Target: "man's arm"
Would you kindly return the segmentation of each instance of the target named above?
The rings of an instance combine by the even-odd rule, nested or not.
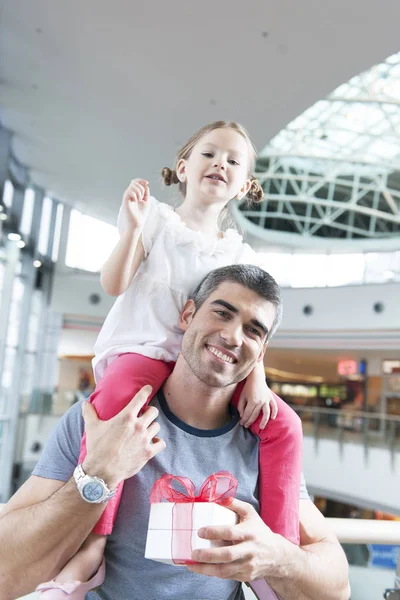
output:
[[[348,566],[346,557],[336,537],[323,516],[313,503],[309,500],[300,500],[300,548],[287,542],[281,567],[281,571],[278,576],[271,575],[267,578],[268,582],[280,597],[285,600],[336,600],[348,600],[350,596],[350,589],[348,577]]]
[[[100,517],[105,505],[89,504],[82,500],[73,479],[66,483],[34,476],[31,476],[12,498],[0,514],[0,589],[0,599],[5,600],[12,600],[33,591],[39,583],[54,578],[67,562],[78,550]]]
[[[32,476],[11,499],[0,514],[0,600],[11,600],[34,590],[37,585],[54,577],[78,550],[103,512],[105,505],[88,504],[81,497],[72,478],[65,482],[43,477]],[[107,421],[98,420],[94,407],[87,402],[82,404],[86,430],[87,455],[82,465],[86,473],[102,477],[112,490],[119,482],[136,474],[151,458],[164,449],[165,443],[156,437],[160,425],[154,421],[158,414],[156,407],[148,407],[138,416],[147,400],[151,387],[146,385],[118,415]],[[79,454],[79,434],[73,442],[73,457]],[[64,449],[55,444],[52,451],[63,453]]]
[[[233,545],[205,550],[195,550],[191,557],[199,564],[187,565],[188,570],[201,574],[240,581],[252,581],[264,578],[282,600],[348,600],[350,596],[347,561],[338,541],[322,515],[310,500],[300,500],[300,548],[278,535],[273,533],[264,523],[250,504],[235,499],[230,506],[240,517],[240,523],[233,527],[206,527],[199,530],[199,536],[209,539],[231,541]]]

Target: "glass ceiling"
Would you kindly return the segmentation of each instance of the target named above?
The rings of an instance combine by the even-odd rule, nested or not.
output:
[[[279,155],[312,158],[323,161],[330,160],[346,160],[352,163],[375,165],[391,170],[400,170],[400,53],[390,56],[386,61],[355,77],[339,87],[325,100],[319,101],[294,120],[272,140],[260,154],[260,158]]]
[[[325,99],[318,101],[273,138],[261,152],[255,168],[264,191],[264,201],[249,209],[244,202],[232,209],[239,224],[248,234],[266,246],[299,248],[315,250],[337,250],[346,241],[348,251],[376,251],[380,249],[400,250],[400,52],[339,87]]]

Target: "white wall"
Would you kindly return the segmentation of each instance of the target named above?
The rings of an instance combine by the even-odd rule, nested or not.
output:
[[[284,315],[282,323],[271,343],[272,348],[359,349],[393,350],[394,354],[398,353],[400,346],[400,284],[379,284],[377,285],[348,286],[333,288],[315,288],[285,289],[283,294],[284,298]],[[383,313],[374,312],[373,307],[376,302],[384,303]],[[309,316],[304,314],[303,308],[307,305],[312,306],[313,312]]]
[[[271,347],[294,348],[316,348],[393,349],[395,354],[400,348],[400,284],[384,284],[328,288],[284,289],[284,317],[280,328],[271,343]],[[92,274],[66,268],[56,273],[52,301],[52,306],[55,311],[72,315],[81,315],[104,318],[115,300],[106,295],[101,287],[98,274]],[[373,305],[377,302],[383,302],[385,311],[377,315],[373,310]],[[100,296],[100,304],[91,304],[89,298],[94,292]],[[312,305],[314,314],[308,316],[303,314],[304,305]]]
[[[64,328],[62,331],[58,349],[58,356],[89,356],[93,354],[94,345],[98,335],[98,331],[87,330],[83,329],[68,329]]]
[[[394,514],[400,514],[400,453],[396,453],[393,458],[389,449],[376,447],[369,447],[367,453],[362,444],[344,442],[341,446],[337,440],[321,439],[316,443],[313,437],[305,435],[303,445],[303,467],[308,489],[312,493],[367,508],[371,508]]]
[[[101,286],[99,274],[92,274],[87,272],[65,268],[55,273],[51,302],[52,308],[56,312],[80,315],[84,315],[98,317],[105,317],[109,311],[115,300],[104,292]],[[100,295],[100,302],[97,304],[92,304],[89,299],[92,293]]]
[[[282,323],[282,330],[315,330],[319,329],[336,330],[362,330],[366,329],[377,330],[400,330],[400,284],[382,284],[338,287],[332,288],[314,288],[284,289],[284,315]],[[382,302],[385,308],[383,312],[378,314],[374,312],[373,305],[377,302]],[[304,305],[312,305],[313,313],[310,317],[302,313]]]

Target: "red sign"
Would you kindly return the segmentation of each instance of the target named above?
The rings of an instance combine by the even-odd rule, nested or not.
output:
[[[357,361],[355,360],[342,360],[338,362],[338,374],[342,376],[356,375],[357,373]]]

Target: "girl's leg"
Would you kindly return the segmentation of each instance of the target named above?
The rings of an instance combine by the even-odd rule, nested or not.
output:
[[[137,354],[124,354],[115,359],[106,370],[103,377],[90,397],[90,402],[95,406],[98,416],[103,420],[108,420],[120,412],[132,399],[143,386],[150,384],[153,389],[148,401],[152,399],[163,383],[172,371],[174,364],[151,359]],[[118,486],[114,496],[108,503],[100,519],[93,530],[78,552],[67,564],[57,577],[56,582],[64,582],[73,580],[88,581],[98,569],[101,563],[107,535],[112,531],[120,500],[123,487],[123,481]],[[86,455],[86,439],[85,434],[82,439],[80,455],[78,463],[82,462]]]
[[[108,366],[103,376],[89,400],[94,406],[100,419],[108,420],[116,415],[129,403],[142,387],[149,384],[153,388],[148,400],[149,403],[172,371],[175,363],[167,363],[132,353],[121,355]],[[112,532],[113,526],[117,512],[123,488],[123,481],[117,487],[115,495],[108,503],[101,517],[93,530],[94,534],[107,535]],[[86,455],[86,437],[84,433],[82,440],[79,463],[83,461]]]
[[[295,544],[299,544],[299,499],[302,465],[302,427],[300,419],[294,411],[282,400],[278,396],[274,395],[278,405],[278,414],[275,420],[270,420],[262,431],[259,427],[262,413],[249,429],[260,438],[259,457],[259,486],[260,516],[273,532],[280,534]],[[238,384],[232,402],[237,406],[243,384]]]

